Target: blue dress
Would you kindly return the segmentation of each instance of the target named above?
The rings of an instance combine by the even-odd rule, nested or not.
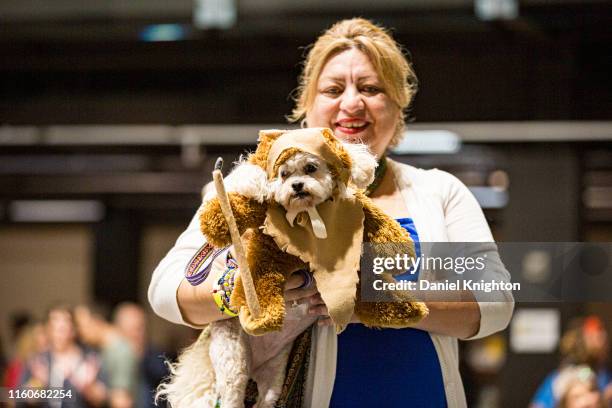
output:
[[[428,333],[417,329],[371,329],[359,324],[351,324],[338,338],[338,352],[336,377],[330,406],[335,408],[344,407],[374,407],[383,406],[388,407],[439,408],[447,406],[441,367],[434,345]],[[417,232],[411,218],[403,218],[397,220],[410,234],[415,243],[416,255],[420,257],[421,249]],[[418,271],[413,274],[407,272],[396,279],[418,280]]]

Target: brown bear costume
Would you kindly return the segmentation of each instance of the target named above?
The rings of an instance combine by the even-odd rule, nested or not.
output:
[[[247,334],[259,335],[282,328],[285,311],[283,288],[288,275],[300,269],[309,268],[312,272],[318,288],[339,333],[349,322],[354,312],[365,326],[384,328],[403,328],[412,325],[428,313],[425,303],[413,301],[406,292],[392,293],[393,302],[362,302],[358,271],[362,243],[384,244],[389,256],[395,256],[397,248],[408,247],[408,256],[414,256],[414,246],[408,233],[394,220],[379,210],[363,192],[351,177],[352,160],[350,155],[328,128],[284,130],[261,131],[257,150],[246,159],[265,172],[268,182],[276,178],[279,166],[298,151],[314,154],[325,160],[337,184],[331,198],[316,207],[325,223],[328,235],[325,239],[316,238],[307,212],[298,213],[295,227],[286,219],[286,209],[264,194],[243,194],[228,189],[230,202],[239,231],[245,241],[246,254],[261,312],[257,319],[253,318],[247,306],[241,279],[237,279],[231,298],[233,310],[239,310],[240,321]],[[200,218],[202,232],[210,243],[218,247],[224,247],[232,244],[228,227],[217,197],[204,204]],[[383,273],[379,278],[392,283],[393,277]]]

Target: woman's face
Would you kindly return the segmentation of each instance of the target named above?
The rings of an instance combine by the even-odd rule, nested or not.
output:
[[[306,115],[306,120],[309,127],[330,127],[339,139],[351,142],[362,142],[368,145],[373,153],[379,157],[383,154],[394,135],[399,122],[400,114],[400,109],[389,97],[385,91],[383,83],[366,55],[357,49],[352,48],[336,55],[329,60],[322,70],[317,83],[316,94],[313,105]]]
[[[62,351],[74,343],[76,334],[72,317],[67,311],[61,310],[54,310],[50,312],[47,327],[47,331],[51,348],[55,351]]]

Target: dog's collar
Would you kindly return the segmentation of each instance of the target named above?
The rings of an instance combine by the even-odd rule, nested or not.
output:
[[[317,209],[313,206],[304,211],[287,211],[285,217],[289,224],[293,227],[296,217],[303,212],[306,212],[310,221],[313,232],[316,237],[320,239],[324,239],[327,238],[327,230],[324,222]]]

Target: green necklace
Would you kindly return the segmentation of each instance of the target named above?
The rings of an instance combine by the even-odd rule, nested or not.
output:
[[[387,164],[386,155],[383,154],[378,161],[378,165],[375,171],[375,176],[373,182],[366,188],[365,195],[370,196],[378,187],[382,181],[386,172],[387,168]]]

